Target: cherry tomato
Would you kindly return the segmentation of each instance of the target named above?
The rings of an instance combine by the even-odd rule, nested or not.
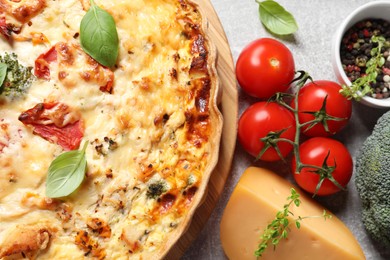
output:
[[[262,38],[257,40],[256,40],[244,48],[238,58],[236,66],[236,74],[238,82],[245,92],[255,97],[262,98],[269,98],[277,92],[285,92],[289,87],[291,81],[293,80],[295,72],[295,66],[292,54],[288,48],[282,43],[276,40],[269,38]]]
[[[346,187],[351,178],[353,170],[353,162],[350,154],[346,147],[340,141],[325,137],[313,137],[300,145],[299,150],[301,163],[316,166],[323,166],[325,159],[329,153],[326,163],[327,167],[335,167],[333,171],[329,174],[343,187]],[[316,169],[308,167],[303,168],[300,173],[296,173],[296,168],[295,155],[292,161],[292,169],[295,180],[300,187],[310,193],[318,195],[329,195],[335,193],[340,190],[329,178],[325,178],[317,193],[316,188],[320,180],[320,174],[315,173]]]
[[[290,140],[294,140],[296,129],[295,119],[292,112],[279,104],[272,102],[268,103],[263,101],[254,104],[245,110],[240,119],[238,125],[238,139],[245,150],[256,158],[266,144],[259,139],[267,136],[268,133],[273,132],[278,132],[285,130],[284,132],[280,134],[280,138],[285,138]],[[266,161],[276,161],[281,159],[276,150],[271,146],[262,156],[260,159]],[[281,141],[276,144],[284,158],[293,149],[292,145],[283,141]]]
[[[329,132],[325,130],[324,125],[320,122],[316,124],[311,128],[308,125],[302,128],[302,133],[308,136],[329,136],[335,134],[345,127],[351,117],[352,109],[352,102],[339,93],[341,87],[339,84],[332,81],[322,80],[311,82],[300,89],[298,97],[299,119],[301,124],[311,121],[316,118],[313,114],[305,113],[303,112],[316,112],[321,110],[325,97],[326,99],[326,107],[322,112],[322,116],[328,115],[334,118],[338,118],[341,120],[335,121],[337,120],[324,119],[324,120],[328,126]],[[293,99],[292,103],[292,107],[295,108],[295,104]]]

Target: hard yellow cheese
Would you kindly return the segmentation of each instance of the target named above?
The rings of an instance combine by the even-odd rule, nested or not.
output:
[[[231,197],[225,209],[220,225],[220,235],[223,248],[229,259],[256,259],[254,253],[260,241],[260,237],[266,227],[275,217],[276,212],[282,210],[284,205],[291,194],[291,189],[293,185],[276,174],[268,170],[254,167],[250,167],[244,172]],[[329,260],[365,259],[362,249],[349,229],[333,214],[331,219],[317,218],[310,218],[302,220],[300,229],[295,228],[294,219],[290,217],[290,232],[287,239],[282,239],[274,251],[272,244],[268,247],[261,259],[295,260],[314,259],[319,260],[324,259]],[[299,207],[291,206],[290,208],[295,217],[314,216],[322,216],[324,208],[298,190],[302,202]]]

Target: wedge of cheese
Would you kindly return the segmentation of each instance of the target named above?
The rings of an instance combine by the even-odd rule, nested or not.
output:
[[[267,226],[275,217],[276,213],[282,209],[291,193],[293,185],[273,172],[262,168],[250,167],[244,172],[231,197],[225,209],[220,226],[220,235],[223,248],[229,259],[256,259],[254,253],[261,241],[260,237]],[[349,229],[333,214],[331,219],[317,218],[309,218],[302,220],[300,229],[296,228],[294,222],[294,217],[316,216],[322,216],[324,208],[305,195],[298,189],[294,187],[301,196],[301,203],[300,207],[290,206],[291,211],[295,216],[290,218],[290,230],[287,239],[282,239],[275,249],[270,244],[261,259],[294,260],[314,259],[319,260],[323,259],[331,260],[366,259],[359,244]]]

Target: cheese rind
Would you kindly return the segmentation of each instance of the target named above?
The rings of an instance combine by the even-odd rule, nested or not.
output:
[[[267,225],[275,218],[275,214],[282,209],[291,193],[292,184],[271,171],[262,168],[250,167],[243,174],[239,182],[235,188],[224,211],[220,226],[220,235],[223,248],[229,259],[256,259],[254,253],[261,241],[260,237]],[[332,219],[316,218],[309,218],[302,220],[300,230],[295,227],[293,218],[289,217],[290,223],[290,231],[287,239],[282,239],[275,249],[270,244],[261,259],[314,259],[318,260],[325,259],[366,259],[359,244],[351,232],[341,220],[332,214]],[[289,206],[295,217],[316,216],[322,216],[324,208],[305,195],[294,187],[300,194],[301,203],[299,207]]]

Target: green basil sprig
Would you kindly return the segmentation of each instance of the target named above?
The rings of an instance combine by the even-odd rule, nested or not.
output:
[[[298,28],[296,21],[292,14],[285,10],[281,5],[276,2],[272,0],[264,0],[266,1],[257,0],[255,1],[259,4],[259,13],[260,19],[264,26],[270,31],[275,34],[282,35],[286,35],[294,33]]]
[[[68,196],[78,188],[84,179],[87,166],[87,163],[85,153],[88,143],[89,142],[85,142],[82,150],[76,150],[70,151],[63,153],[53,160],[49,167],[46,185],[46,196],[52,198],[56,198]]]
[[[90,8],[83,18],[80,25],[80,37],[81,45],[84,51],[101,64],[107,67],[112,67],[115,65],[119,51],[119,40],[115,22],[112,16],[106,11],[97,6],[93,0],[91,0],[91,6]]]
[[[7,73],[7,68],[8,68],[7,64],[3,63],[0,63],[0,93],[2,92],[3,88],[3,84],[5,80]]]

